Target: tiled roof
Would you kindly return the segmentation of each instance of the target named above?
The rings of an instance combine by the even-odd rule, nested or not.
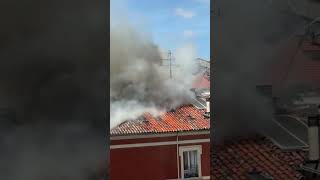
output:
[[[302,176],[297,170],[298,166],[303,163],[306,154],[302,151],[293,151],[287,152],[283,151],[275,145],[267,138],[259,136],[239,138],[226,141],[222,144],[213,147],[211,159],[211,179],[223,179],[242,180],[248,179],[248,173],[252,171],[257,171],[274,178],[278,180],[283,179],[297,180]]]
[[[150,113],[146,113],[139,118],[135,120],[129,120],[121,124],[114,128],[110,132],[112,136],[121,135],[141,134],[152,133],[163,133],[183,131],[202,130],[208,130],[210,127],[210,120],[204,117],[204,110],[198,109],[192,105],[185,105],[179,108],[174,111],[170,111],[159,117],[153,117]]]

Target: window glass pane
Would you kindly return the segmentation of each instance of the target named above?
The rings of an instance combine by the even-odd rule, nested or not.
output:
[[[188,152],[189,156],[189,171],[192,167],[193,162],[191,161],[193,161],[192,154],[191,152]]]
[[[184,164],[184,170],[188,169],[188,152],[183,152],[183,156],[184,160],[183,158]]]
[[[197,177],[199,176],[198,167],[197,151],[195,150],[186,152],[183,153],[184,163],[184,177],[186,178]]]

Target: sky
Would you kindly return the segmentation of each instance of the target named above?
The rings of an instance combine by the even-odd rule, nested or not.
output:
[[[119,15],[126,19],[136,27],[146,32],[155,43],[160,46],[160,47],[164,53],[169,50],[175,51],[174,50],[188,44],[192,43],[196,48],[198,57],[203,59],[210,60],[210,0],[111,0],[110,6],[111,10],[111,24],[113,15]]]

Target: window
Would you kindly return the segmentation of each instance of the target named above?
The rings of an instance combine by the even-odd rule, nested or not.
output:
[[[197,151],[195,150],[193,151],[187,151],[183,152],[184,166],[184,177],[187,178],[195,177],[199,177],[199,174],[197,160]]]
[[[201,146],[197,146],[199,145],[195,146],[185,146],[179,147],[179,151],[181,166],[181,174],[182,178],[188,178],[201,177],[201,152],[202,154]]]

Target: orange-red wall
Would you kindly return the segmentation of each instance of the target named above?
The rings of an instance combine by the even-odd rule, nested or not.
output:
[[[162,146],[146,147],[129,148],[119,149],[110,149],[110,176],[111,180],[160,180],[173,179],[178,178],[177,157],[177,145],[160,145]],[[201,165],[202,167],[202,176],[210,176],[210,143],[198,143],[196,144],[190,144],[178,145],[181,146],[198,145],[202,145]],[[205,136],[189,136],[181,137],[178,139],[194,139],[209,138],[209,136]],[[132,140],[121,141],[129,144],[137,142],[141,143],[142,139],[130,139]],[[146,142],[162,142],[161,138],[148,138]],[[121,144],[119,139],[117,143],[115,140],[110,143],[113,144]],[[168,136],[164,139],[168,140]],[[173,137],[172,140],[176,140]]]

